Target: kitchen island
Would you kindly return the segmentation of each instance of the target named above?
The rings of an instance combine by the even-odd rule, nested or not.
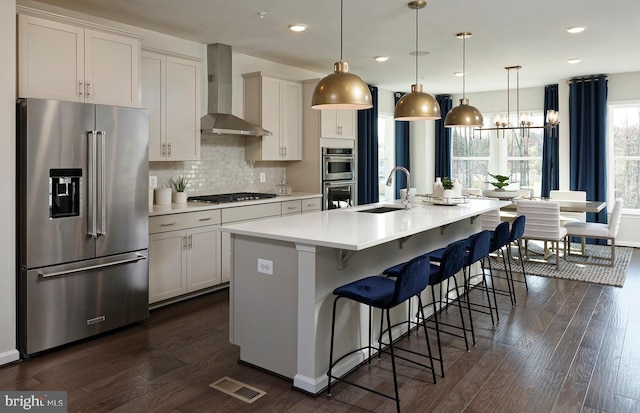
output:
[[[456,206],[435,205],[416,202],[411,210],[404,210],[399,203],[373,204],[350,208],[304,214],[225,226],[220,230],[231,234],[231,241],[230,341],[240,347],[240,361],[264,369],[293,380],[294,387],[312,394],[320,393],[327,386],[327,377],[333,289],[348,282],[379,273],[386,268],[480,231],[479,214],[506,205],[507,201],[478,199]],[[335,354],[339,355],[362,346],[368,339],[368,309],[353,302],[342,302],[338,309]],[[363,360],[366,354],[353,354],[335,368],[336,374],[344,374]],[[407,317],[406,307],[400,306],[391,314],[397,322]],[[396,207],[389,212],[377,213],[366,211],[385,206]],[[393,332],[396,337],[404,333],[405,323]]]

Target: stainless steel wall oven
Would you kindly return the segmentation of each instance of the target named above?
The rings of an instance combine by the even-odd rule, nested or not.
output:
[[[353,148],[332,148],[322,147],[322,154],[323,204],[324,210],[350,207],[356,205],[356,186],[355,171],[356,165],[354,152]]]

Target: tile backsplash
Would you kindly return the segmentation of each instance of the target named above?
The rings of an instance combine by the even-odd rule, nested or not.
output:
[[[188,195],[203,195],[232,192],[275,192],[275,188],[282,180],[286,179],[286,168],[281,162],[260,162],[244,161],[244,144],[243,137],[223,135],[216,136],[202,136],[201,141],[201,159],[197,161],[173,161],[149,162],[149,175],[157,176],[158,187],[164,186],[169,187],[169,178],[182,175],[189,178],[189,183],[187,189]],[[266,182],[260,183],[260,172],[265,172]]]

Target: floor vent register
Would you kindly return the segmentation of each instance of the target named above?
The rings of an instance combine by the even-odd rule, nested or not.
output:
[[[209,385],[209,386],[224,393],[243,401],[250,404],[266,394],[266,392],[227,377],[224,377]]]

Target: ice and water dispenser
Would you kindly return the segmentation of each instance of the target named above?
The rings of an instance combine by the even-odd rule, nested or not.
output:
[[[50,169],[50,175],[49,179],[50,189],[50,218],[57,218],[79,216],[80,214],[81,181],[82,177],[82,169]]]

